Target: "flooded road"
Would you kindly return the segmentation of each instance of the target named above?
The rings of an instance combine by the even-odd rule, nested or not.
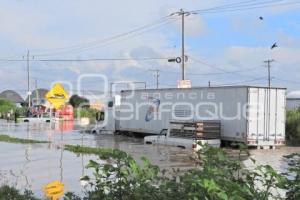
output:
[[[7,183],[14,185],[19,189],[31,189],[36,195],[43,196],[41,188],[46,184],[55,180],[61,180],[65,185],[65,191],[72,191],[80,195],[84,191],[80,183],[80,178],[85,175],[89,175],[93,173],[85,168],[90,159],[96,160],[98,157],[91,155],[83,155],[65,151],[60,147],[64,144],[77,144],[95,147],[106,147],[120,149],[132,155],[135,159],[139,160],[141,156],[145,156],[154,164],[160,166],[160,168],[189,168],[194,166],[192,151],[179,148],[160,145],[143,145],[143,138],[136,138],[117,135],[94,135],[82,133],[83,128],[78,126],[72,122],[61,123],[38,123],[34,124],[28,123],[21,123],[17,124],[0,121],[0,134],[5,134],[16,137],[21,138],[50,141],[52,143],[46,144],[16,144],[0,142],[0,184]],[[255,159],[257,164],[269,164],[277,170],[281,172],[286,171],[287,163],[283,156],[288,154],[300,152],[300,147],[281,147],[280,149],[270,150],[250,150],[251,157]],[[248,169],[256,167],[249,159],[243,162]]]
[[[288,166],[287,161],[283,156],[289,155],[293,153],[300,153],[300,147],[296,147],[282,146],[282,147],[275,149],[270,149],[260,150],[262,149],[254,150],[250,150],[251,157],[256,160],[255,164],[250,160],[249,159],[243,162],[249,169],[255,168],[255,165],[268,165],[272,166],[275,170],[282,173],[287,171]]]
[[[43,195],[41,189],[43,185],[55,180],[61,180],[65,185],[65,191],[73,191],[79,194],[83,191],[79,181],[82,176],[91,173],[85,167],[90,159],[97,159],[97,156],[87,155],[78,155],[74,153],[66,151],[59,147],[64,144],[78,144],[95,147],[108,147],[122,150],[132,155],[136,160],[145,155],[152,163],[164,168],[186,168],[193,167],[192,155],[191,151],[174,147],[143,145],[143,138],[133,138],[124,136],[102,135],[93,135],[81,133],[82,128],[68,122],[63,124],[55,123],[38,123],[34,124],[28,123],[21,123],[17,124],[0,121],[0,134],[6,134],[14,137],[30,139],[51,141],[47,144],[16,144],[0,142],[0,184],[7,183],[14,185],[20,189],[30,189],[39,196]]]

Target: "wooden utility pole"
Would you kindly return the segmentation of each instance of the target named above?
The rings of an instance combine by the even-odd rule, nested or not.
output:
[[[28,102],[28,106],[30,109],[31,105],[31,98],[30,83],[30,66],[29,59],[30,53],[28,49],[27,54],[27,58],[26,56],[27,64],[27,86]]]
[[[182,61],[181,59],[182,65],[182,80],[185,80],[185,54],[184,41],[185,37],[184,39],[184,21],[185,11],[184,13],[183,9],[181,9],[180,12],[182,19],[182,53],[181,57]]]
[[[160,88],[159,87],[159,84],[160,70],[156,69],[149,69],[149,71],[155,72],[156,82],[156,89]]]
[[[181,37],[181,43],[182,47],[181,52],[181,59],[182,75],[182,80],[185,80],[185,49],[185,16],[188,16],[192,14],[196,14],[198,13],[185,11],[182,9],[180,9],[180,11],[172,13],[170,16],[176,15],[181,16],[181,32],[182,30]]]
[[[271,63],[275,61],[273,59],[271,60],[267,60],[263,62],[267,63],[268,75],[268,86],[270,89],[271,85],[271,72],[270,67],[271,69]]]

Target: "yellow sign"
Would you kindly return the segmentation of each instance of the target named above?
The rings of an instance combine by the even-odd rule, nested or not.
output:
[[[46,196],[52,200],[56,200],[61,196],[63,195],[64,191],[64,184],[59,181],[54,181],[48,184],[43,187],[43,191],[46,195]]]
[[[53,87],[45,96],[48,101],[57,109],[64,105],[66,100],[68,99],[68,95],[66,91],[65,91],[63,87],[60,83],[55,83]]]

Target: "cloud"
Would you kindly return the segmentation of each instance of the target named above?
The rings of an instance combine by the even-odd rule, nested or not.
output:
[[[235,46],[230,46],[232,47],[225,48],[224,54],[224,58],[229,62],[234,61],[240,61],[247,64],[251,65],[255,64],[260,63],[268,59],[273,59],[279,62],[284,63],[289,63],[300,62],[300,57],[298,56],[300,52],[300,48],[299,48],[278,47],[273,50],[270,49],[270,47],[257,47]]]
[[[208,33],[210,31],[205,21],[201,16],[195,15],[190,15],[185,17],[185,34],[188,36],[197,36]],[[181,32],[182,26],[181,16],[177,16],[178,19],[173,23],[175,28],[178,31],[176,32]]]
[[[146,31],[142,34],[131,37],[124,37],[106,45],[100,45],[100,42],[91,43],[92,48],[85,51],[85,48],[79,48],[65,53],[56,49],[49,49],[75,45],[86,47],[88,45],[81,45],[93,41],[101,41],[101,39],[125,32],[158,19],[182,8],[186,10],[192,10],[210,7],[214,5],[220,5],[228,1],[201,1],[195,0],[183,1],[177,0],[165,2],[157,0],[149,1],[141,1],[135,0],[123,1],[115,0],[104,2],[95,0],[87,1],[81,0],[77,1],[69,0],[35,1],[30,0],[26,1],[10,1],[0,3],[0,40],[1,44],[0,53],[5,57],[8,53],[17,54],[19,59],[24,53],[24,49],[36,49],[31,53],[35,55],[41,53],[57,53],[55,55],[35,58],[124,58],[147,57],[176,57],[180,55],[180,48],[173,48],[180,43],[181,29],[180,18],[177,22]],[[262,66],[264,60],[273,58],[277,61],[274,65],[274,76],[283,75],[298,78],[297,67],[299,63],[299,53],[298,38],[294,38],[290,35],[278,35],[279,48],[270,52],[269,47],[261,44],[249,44],[248,38],[240,39],[245,43],[232,46],[211,46],[217,34],[209,36],[209,33],[219,31],[219,35],[225,43],[232,38],[231,32],[225,34],[225,28],[220,26],[218,30],[212,30],[210,24],[219,22],[219,17],[225,17],[221,14],[216,17],[210,17],[213,15],[190,15],[185,19],[186,35],[186,46],[187,54],[205,54],[206,49],[213,48],[213,53],[205,59],[210,63],[215,64],[219,67],[230,70],[237,70],[245,68],[261,66],[261,70],[246,73],[257,75],[265,74],[265,70]],[[72,80],[82,73],[100,73],[107,74],[111,80],[139,80],[153,82],[153,77],[147,73],[147,68],[156,68],[167,71],[174,72],[161,74],[162,81],[175,83],[180,77],[180,64],[169,63],[164,60],[155,60],[143,61],[129,60],[127,61],[74,62],[53,63],[49,62],[46,66],[40,63],[34,64],[32,75],[47,80],[54,80],[58,78],[65,80]],[[247,30],[252,29],[257,35],[261,33],[256,29],[261,27],[255,19],[255,23],[244,23],[240,18],[247,18],[248,13],[241,13],[234,15],[236,29]],[[1,75],[1,87],[15,87],[14,81],[5,82],[5,79],[24,80],[25,71],[13,72],[5,69]],[[186,66],[189,73],[221,72],[218,70],[189,61]],[[209,79],[217,78],[221,76],[189,76],[196,84],[205,83]],[[243,79],[234,75],[222,75],[221,81],[230,81],[234,78]],[[192,41],[200,45],[190,48]],[[16,87],[25,88],[25,84],[21,83]],[[18,67],[15,63],[9,65],[13,68]],[[49,83],[41,81],[45,86]],[[206,39],[201,39],[204,34]],[[7,76],[2,75],[7,72]]]
[[[287,97],[290,98],[300,98],[300,91],[299,90],[297,91],[292,91],[287,94]]]
[[[278,34],[277,32],[278,43],[283,46],[286,47],[294,48],[298,48],[300,45],[300,37],[295,37],[287,34],[281,31]]]

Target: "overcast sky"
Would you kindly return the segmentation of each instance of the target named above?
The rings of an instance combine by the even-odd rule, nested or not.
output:
[[[41,61],[37,60],[58,59],[120,58],[163,58],[180,56],[181,46],[181,39],[180,18],[175,16],[166,18],[170,13],[175,12],[182,8],[188,11],[200,10],[214,7],[213,12],[201,12],[196,15],[186,16],[186,54],[188,58],[186,65],[187,79],[191,80],[193,86],[207,86],[209,81],[214,85],[238,84],[267,86],[267,69],[263,60],[274,59],[271,70],[272,86],[287,87],[289,91],[300,90],[300,3],[294,4],[298,0],[263,0],[251,1],[243,0],[227,1],[171,0],[167,1],[157,0],[129,0],[125,1],[115,0],[106,1],[92,0],[51,0],[46,1],[24,0],[2,0],[0,4],[0,59],[22,59],[30,49],[31,58],[35,61],[30,62],[31,70],[31,87],[35,88],[35,79],[39,87],[49,88],[54,81],[71,81],[73,90],[82,89],[77,87],[77,78],[83,74],[105,74],[110,81],[146,81],[149,87],[155,87],[155,77],[149,69],[160,69],[160,83],[162,87],[175,87],[177,81],[181,76],[181,69],[179,64],[169,63],[164,59],[160,60],[138,60],[74,62],[66,62]],[[27,87],[26,61],[0,61],[0,91],[7,89],[14,89],[23,94]],[[92,79],[85,82],[84,89],[90,89],[97,90],[101,87],[96,79]],[[231,7],[231,12],[223,12],[219,6],[230,4],[244,2],[236,5],[244,7]],[[111,37],[139,28],[144,27],[139,31],[115,38]],[[253,8],[266,6],[269,1],[281,5],[254,9]],[[269,49],[275,41],[279,46],[273,50]],[[247,11],[243,8],[252,8]]]

